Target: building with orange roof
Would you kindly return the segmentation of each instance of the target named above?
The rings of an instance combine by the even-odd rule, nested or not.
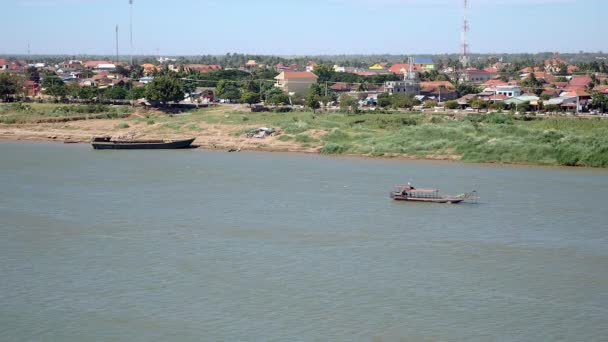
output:
[[[276,81],[275,86],[281,89],[286,93],[293,92],[295,93],[307,91],[309,87],[313,84],[317,82],[318,76],[311,72],[300,72],[284,71],[274,78]]]

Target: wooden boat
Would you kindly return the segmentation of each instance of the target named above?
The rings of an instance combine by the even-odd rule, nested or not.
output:
[[[94,149],[181,149],[190,147],[195,138],[180,140],[112,140],[111,137],[97,137],[92,139],[91,143]]]
[[[474,191],[455,196],[447,195],[448,196],[441,195],[437,189],[417,189],[408,184],[404,186],[398,186],[395,190],[391,191],[390,196],[393,200],[402,201],[415,201],[420,202],[443,203],[460,203],[464,201],[477,201],[478,197],[476,191]]]

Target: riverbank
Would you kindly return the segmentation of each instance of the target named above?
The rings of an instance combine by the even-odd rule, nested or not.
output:
[[[559,118],[517,118],[507,114],[483,114],[458,117],[453,115],[422,113],[364,114],[355,115],[302,112],[278,113],[252,113],[245,107],[222,106],[169,114],[151,110],[117,106],[84,107],[53,105],[0,105],[0,140],[39,140],[87,142],[94,136],[104,135],[170,139],[196,136],[195,144],[202,148],[315,153],[415,159],[458,160],[474,162],[608,167],[608,121],[599,119]],[[247,133],[258,127],[274,127],[278,134],[260,139],[248,137]]]

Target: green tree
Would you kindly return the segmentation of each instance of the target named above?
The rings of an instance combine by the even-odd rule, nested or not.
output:
[[[414,96],[413,94],[393,94],[390,98],[392,107],[395,108],[400,109],[398,108],[405,109],[410,109],[414,106],[420,103]]]
[[[181,82],[174,77],[168,75],[166,76],[161,76],[155,77],[153,81],[146,85],[145,95],[147,100],[160,102],[161,106],[166,106],[170,102],[178,102],[184,99],[184,90]]]
[[[82,87],[78,87],[72,88],[72,93],[71,91],[72,96],[77,97],[77,98],[82,100],[89,101],[93,99],[97,94],[98,92],[97,88],[88,86],[84,86]]]
[[[448,100],[450,101],[446,101],[444,105],[445,105],[445,108],[450,109],[455,109],[459,107],[458,102],[454,100]]]
[[[115,87],[110,87],[106,88],[104,92],[104,96],[109,99],[119,100],[126,99],[128,94],[127,90],[125,88],[117,86],[113,86]]]
[[[37,68],[32,66],[33,67],[28,67],[25,72],[27,79],[35,82],[38,83],[40,82],[40,75]]]
[[[241,97],[241,91],[236,82],[227,80],[220,80],[216,86],[216,91],[217,97],[223,99],[227,99],[233,101],[239,100]]]
[[[382,93],[378,95],[377,100],[378,105],[383,108],[391,105],[391,102],[390,95],[386,93]]]
[[[134,87],[130,89],[127,95],[129,100],[136,100],[147,97],[146,96],[146,86],[143,86],[139,87]]]
[[[316,109],[320,108],[320,96],[318,96],[314,91],[308,93],[305,99],[305,105],[313,110],[313,113],[315,113]]]
[[[54,73],[52,74],[48,74],[44,76],[41,80],[41,87],[44,88],[50,88],[56,86],[60,86],[64,85],[64,81],[59,77],[55,74]]]
[[[45,89],[45,94],[59,98],[61,98],[65,97],[69,94],[69,90],[65,84],[57,84],[59,85],[54,85],[50,86]]]
[[[539,93],[542,91],[542,84],[536,77],[534,73],[530,73],[528,77],[525,79],[521,81],[521,86],[530,92]]]
[[[351,96],[347,94],[342,94],[339,99],[340,106],[340,110],[344,112],[351,113],[357,113],[358,111],[358,103],[356,99]]]
[[[18,93],[20,89],[20,83],[17,77],[11,74],[5,73],[0,73],[0,97],[7,101],[8,95],[13,95]]]
[[[315,73],[318,77],[317,82],[321,83],[331,81],[333,76],[335,72],[332,65],[328,64],[320,64],[314,67],[313,73]]]
[[[605,113],[608,108],[608,96],[598,92],[597,92],[592,95],[592,100],[589,106],[589,107],[593,109],[597,109],[603,113]]]
[[[249,91],[246,91],[242,93],[240,100],[241,102],[246,103],[250,105],[255,104],[260,102],[260,95],[257,93]]]
[[[289,102],[289,96],[281,91],[279,90],[281,92],[270,92],[266,97],[266,101],[265,103],[273,105],[281,105],[288,104]]]
[[[459,95],[462,96],[470,94],[477,94],[481,91],[480,87],[472,83],[464,82],[460,82],[456,87],[456,89]]]
[[[433,108],[437,106],[438,105],[437,101],[429,100],[428,100],[424,102],[424,106],[427,108]]]
[[[495,102],[489,106],[490,109],[499,111],[499,112],[504,110],[506,107],[506,105],[502,102]]]
[[[132,65],[130,68],[130,78],[136,80],[137,80],[143,77],[144,76],[144,72],[143,68],[139,65]]]
[[[477,109],[478,112],[482,110],[480,109],[484,109],[487,108],[488,103],[485,101],[481,99],[473,99],[470,104],[472,108]]]
[[[117,65],[115,71],[116,74],[124,77],[128,77],[130,75],[130,71],[126,68],[121,65]]]

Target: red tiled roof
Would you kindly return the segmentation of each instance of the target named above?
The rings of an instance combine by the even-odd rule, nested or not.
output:
[[[508,97],[506,95],[500,94],[496,94],[491,96],[490,95],[489,100],[491,100],[498,101],[507,99]]]
[[[349,84],[341,82],[338,82],[331,86],[330,88],[335,91],[349,91],[351,90],[351,86]]]
[[[569,85],[572,86],[585,86],[589,85],[592,81],[591,77],[587,76],[577,76],[579,77],[574,77],[570,80]]]
[[[402,74],[408,71],[409,71],[409,64],[394,64],[387,70],[389,71],[396,74]],[[415,71],[419,71],[420,69],[420,65],[413,64],[412,66],[412,70]]]
[[[490,73],[497,73],[499,70],[495,67],[486,67],[488,68],[484,68],[483,70]]]
[[[579,69],[579,67],[574,65],[568,65],[567,67],[567,71],[568,73],[572,73],[578,71]]]
[[[5,59],[0,59],[0,65],[7,65],[9,64],[7,60]]]
[[[508,83],[501,80],[489,80],[485,82],[482,85],[486,87],[504,86],[508,85]]]
[[[84,62],[84,64],[86,67],[93,68],[97,67],[100,64],[112,64],[112,62],[108,61],[88,61]]]
[[[608,94],[608,85],[599,85],[595,87],[594,86],[593,91],[599,92],[604,94]]]
[[[573,91],[568,91],[566,94],[566,96],[572,96],[585,97],[589,97],[592,96],[588,93],[584,91],[580,90],[575,90]]]
[[[554,82],[554,85],[559,88],[565,88],[568,84],[568,82]]]

